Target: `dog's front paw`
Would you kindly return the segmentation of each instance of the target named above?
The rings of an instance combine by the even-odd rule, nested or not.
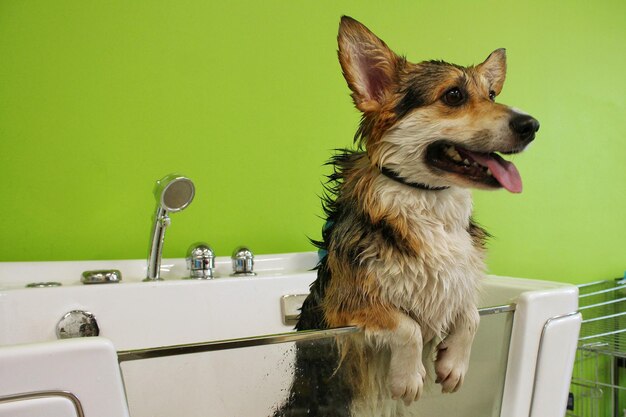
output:
[[[465,375],[468,369],[469,363],[469,351],[461,350],[458,346],[448,347],[441,343],[438,348],[437,358],[435,362],[435,370],[437,377],[436,382],[442,384],[442,392],[447,393],[452,393],[458,391],[463,383]]]
[[[395,399],[400,399],[404,401],[405,405],[410,405],[410,403],[419,399],[423,390],[425,376],[426,372],[424,367],[420,361],[414,366],[407,366],[407,364],[398,364],[398,366],[391,366],[389,373],[389,386],[392,398]]]

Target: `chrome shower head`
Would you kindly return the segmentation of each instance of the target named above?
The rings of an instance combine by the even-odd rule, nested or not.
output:
[[[157,181],[154,191],[155,197],[160,208],[168,212],[177,212],[186,208],[193,200],[195,193],[195,188],[193,182],[189,179],[183,176],[176,174],[170,174]]]
[[[168,213],[181,211],[187,207],[193,200],[195,193],[195,188],[193,182],[189,179],[181,175],[175,174],[170,174],[157,181],[154,194],[157,201],[157,205],[152,232],[151,243],[148,261],[147,276],[144,281],[154,281],[161,280],[160,275],[160,267],[165,231],[171,222]]]

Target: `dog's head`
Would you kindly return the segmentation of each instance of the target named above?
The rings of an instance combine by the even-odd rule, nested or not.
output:
[[[512,192],[522,192],[521,178],[515,166],[496,153],[511,154],[521,152],[534,138],[539,126],[538,121],[527,114],[495,102],[496,96],[501,92],[506,72],[506,56],[504,48],[495,51],[479,66],[464,67],[439,61],[427,61],[415,64],[396,54],[381,40],[363,25],[352,18],[344,16],[341,21],[338,38],[340,63],[356,106],[364,115],[357,137],[365,147],[372,163],[393,172],[407,181],[439,187],[452,185],[490,189],[503,187]]]

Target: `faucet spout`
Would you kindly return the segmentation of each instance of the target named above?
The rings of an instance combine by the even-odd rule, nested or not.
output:
[[[157,208],[155,213],[149,254],[148,258],[147,275],[144,281],[157,281],[161,280],[160,271],[165,232],[171,221],[168,213],[180,211],[187,207],[191,202],[195,194],[195,188],[192,181],[185,177],[179,175],[171,174],[156,182],[157,184],[154,193],[157,200]]]

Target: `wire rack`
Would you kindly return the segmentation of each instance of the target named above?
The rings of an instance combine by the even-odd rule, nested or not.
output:
[[[595,282],[579,286],[579,310],[583,316],[576,359],[573,374],[567,416],[574,417],[626,417],[626,278]]]

